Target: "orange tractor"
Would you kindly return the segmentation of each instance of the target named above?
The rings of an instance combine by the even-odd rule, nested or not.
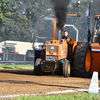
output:
[[[92,53],[90,44],[86,42],[81,42],[77,40],[75,41],[76,40],[72,40],[69,42],[65,41],[67,40],[62,40],[61,35],[61,30],[59,30],[59,38],[60,39],[56,40],[56,23],[57,17],[54,21],[54,27],[53,40],[48,41],[50,40],[44,42],[42,50],[35,51],[35,55],[34,68],[34,73],[37,75],[39,75],[43,73],[44,72],[52,72],[54,73],[55,71],[60,72],[64,73],[63,74],[63,76],[68,77],[71,75],[73,76],[84,77],[88,77],[90,75],[92,59]]]
[[[98,71],[96,72],[100,73],[100,15],[97,15],[93,18],[95,18],[95,22],[92,37],[92,42],[90,46],[89,42],[81,42],[77,40],[78,36],[77,34],[76,40],[72,40],[69,42],[65,41],[67,40],[62,40],[61,35],[61,30],[59,30],[59,38],[60,39],[56,40],[56,25],[57,17],[54,21],[54,27],[53,40],[49,40],[44,42],[42,50],[35,51],[34,71],[34,72],[37,76],[38,75],[42,74],[42,72],[56,72],[54,71],[62,72],[63,74],[63,76],[68,77],[71,75],[74,76],[82,77],[86,77],[90,76],[93,72],[94,71]],[[66,16],[78,16],[75,14],[69,14]],[[91,2],[90,1],[89,10],[89,12],[91,7]],[[89,14],[89,18],[88,23],[90,20],[90,11]],[[79,1],[81,0],[77,0]],[[88,24],[89,26],[89,23]]]
[[[53,73],[57,71],[58,72],[60,72],[64,75],[62,76],[68,77],[72,75],[72,76],[85,77],[89,77],[90,75],[91,68],[92,64],[92,54],[91,45],[87,42],[82,42],[78,41],[78,33],[76,36],[76,40],[71,40],[69,43],[68,41],[61,38],[62,37],[61,35],[62,31],[60,29],[59,32],[59,39],[56,39],[56,24],[57,18],[55,18],[54,23],[54,29],[53,36],[53,40],[51,40],[45,41],[41,50],[35,50],[34,68],[34,72],[36,75],[40,75],[44,72],[51,72]],[[67,16],[78,16],[78,14],[67,14]],[[80,0],[78,0],[78,9],[80,6]]]
[[[94,29],[93,30],[92,37],[92,41],[91,45],[92,49],[92,59],[93,57],[92,64],[91,73],[93,73],[93,71],[98,71],[96,72],[100,73],[100,15],[97,15],[93,18],[95,18]]]

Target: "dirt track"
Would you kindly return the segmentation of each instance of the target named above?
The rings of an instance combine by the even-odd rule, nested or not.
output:
[[[63,76],[59,75],[52,75],[48,74],[50,75],[37,76],[33,75],[33,70],[8,70],[0,69],[0,95],[5,95],[10,94],[8,95],[21,94],[30,94],[45,93],[53,91],[70,90],[74,90],[78,89],[89,88],[90,83],[91,79],[82,78],[78,78],[74,77],[64,78]],[[99,79],[99,83],[100,85],[100,81]]]

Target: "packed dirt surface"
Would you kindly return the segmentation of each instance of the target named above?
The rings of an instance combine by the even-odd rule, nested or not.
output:
[[[7,70],[9,69],[0,69],[0,95],[6,95],[23,94],[33,94],[44,93],[56,91],[68,90],[72,90],[83,89],[89,88],[90,82],[91,82],[91,78],[82,78],[72,77],[66,78],[61,75],[53,75],[49,73],[49,76],[48,74],[40,76],[36,76],[33,74],[33,70],[32,69],[30,70],[25,70],[11,69]],[[99,79],[99,83],[100,85],[100,81]]]

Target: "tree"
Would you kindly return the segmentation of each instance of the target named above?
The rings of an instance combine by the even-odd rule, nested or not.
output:
[[[9,0],[0,0],[0,22],[2,23],[7,21],[9,17],[10,15],[11,17],[11,12],[12,10],[9,4]]]
[[[53,37],[53,21],[48,18],[54,18],[54,14],[50,0],[0,0],[0,36],[0,41],[6,40],[11,39],[9,40],[26,41],[30,41],[33,33],[34,36],[43,36],[48,37],[49,35],[52,39]],[[87,18],[86,13],[89,5],[89,1],[84,1],[86,2],[82,2],[81,5],[80,11],[81,17],[67,17],[67,24],[74,24],[77,28],[79,31],[79,40],[82,41],[86,41],[87,39]],[[99,5],[99,0],[96,0],[92,2],[91,17],[90,29],[93,30],[92,28],[94,24],[93,23],[94,21],[93,16],[97,14],[99,14],[99,12],[98,8],[100,8]],[[77,13],[76,4],[77,3],[73,3],[69,9],[69,13]],[[69,30],[72,37],[74,37],[76,36],[73,36],[74,32],[74,30],[72,29],[67,29]],[[45,18],[47,16],[48,20]]]

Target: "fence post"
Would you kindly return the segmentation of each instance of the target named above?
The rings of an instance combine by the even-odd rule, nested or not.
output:
[[[6,60],[8,60],[8,53],[6,53]]]
[[[7,60],[5,58],[5,52],[3,55],[3,60]]]
[[[26,56],[24,54],[24,61],[26,61],[26,58],[25,60]]]
[[[14,55],[14,62],[15,60],[15,53]]]

